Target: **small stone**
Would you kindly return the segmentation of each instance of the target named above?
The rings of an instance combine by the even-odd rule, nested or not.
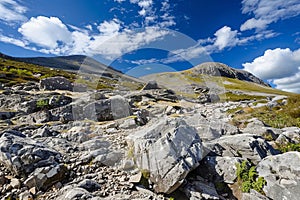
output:
[[[12,181],[11,182],[10,185],[15,189],[16,189],[20,188],[21,184],[20,180],[15,178],[14,178],[10,180]]]
[[[33,198],[29,191],[28,191],[21,193],[19,196],[19,200],[33,200]]]
[[[134,183],[139,183],[142,177],[142,173],[140,172],[130,177],[129,182]]]
[[[38,192],[37,191],[36,187],[33,187],[29,189],[29,192],[33,195],[34,195]]]

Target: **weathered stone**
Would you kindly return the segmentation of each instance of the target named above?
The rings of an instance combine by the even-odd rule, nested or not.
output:
[[[21,133],[16,131],[5,131],[0,138],[0,161],[7,169],[11,171],[15,174],[21,176],[25,176],[32,172],[36,168],[44,166],[53,164],[55,165],[60,156],[59,153],[27,137]]]
[[[63,77],[49,77],[51,78],[46,78],[41,80],[40,83],[40,89],[47,90],[67,90],[72,91],[73,88],[71,82],[67,79]]]
[[[31,195],[29,191],[26,191],[22,193],[19,195],[19,200],[33,200],[33,196]]]
[[[0,111],[0,120],[4,120],[13,118],[16,114],[16,112],[10,112]]]
[[[21,184],[20,180],[16,178],[12,178],[10,184],[12,187],[12,188],[16,189],[20,188]]]
[[[261,137],[256,136],[251,134],[237,134],[239,135],[228,136],[224,136],[218,139],[208,142],[205,143],[206,147],[207,147],[213,152],[220,156],[239,157],[243,158],[248,159],[254,163],[255,164],[256,164],[262,159],[269,155],[275,155],[279,153],[279,152],[275,150],[272,146]]]
[[[101,121],[106,121],[115,119],[119,119],[125,117],[130,116],[132,113],[130,106],[126,99],[118,95],[106,100],[100,100],[89,104],[83,108],[85,115],[85,117],[92,120]]]
[[[152,183],[154,183],[154,188],[156,192],[170,193],[179,187],[188,173],[193,169],[199,165],[199,161],[203,158],[203,152],[201,140],[194,128],[187,125],[186,122],[181,119],[164,119],[135,133],[128,136],[127,139],[129,144],[134,150],[134,157],[139,168],[147,172]]]
[[[55,183],[64,180],[67,174],[67,170],[65,166],[61,164],[62,165],[57,165],[53,167],[48,167],[38,168],[25,180],[24,185],[25,185],[29,188],[35,187],[39,190],[46,190]]]
[[[243,159],[236,157],[222,157],[216,156],[218,157],[210,156],[206,156],[201,162],[200,166],[196,170],[202,177],[207,179],[213,182],[224,182],[229,184],[233,184],[237,178],[236,173],[237,168],[236,166],[237,164],[242,162],[244,160]]]
[[[78,184],[78,187],[83,188],[90,192],[92,192],[96,190],[100,189],[101,186],[95,181],[90,179],[86,179],[82,181]]]
[[[203,200],[210,199],[208,200],[217,199],[215,200],[220,199],[218,194],[215,188],[213,183],[210,183],[205,181],[199,177],[195,180],[191,180],[185,185],[181,189],[186,195],[190,200]]]
[[[160,89],[160,88],[157,83],[156,81],[149,81],[143,88],[142,90],[149,90],[156,89]]]
[[[265,192],[266,196],[272,199],[277,200],[287,199],[291,200],[295,200],[299,199],[300,189],[300,152],[289,152],[274,156],[269,156],[264,159],[258,164],[257,169],[258,175],[264,177],[267,183],[263,190]]]
[[[90,193],[86,190],[82,188],[76,187],[75,188],[71,188],[66,191],[65,192],[64,194],[57,198],[57,200],[61,200],[62,199],[67,200],[82,199],[83,196],[88,194]]]
[[[251,188],[250,193],[242,193],[242,199],[240,200],[270,200],[269,198],[263,195],[252,189]]]

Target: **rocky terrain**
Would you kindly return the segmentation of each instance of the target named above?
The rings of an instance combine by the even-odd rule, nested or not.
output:
[[[220,91],[191,80],[193,94],[188,95],[152,81],[144,85],[143,89],[122,86],[122,82],[115,82],[109,87],[98,89],[76,84],[76,80],[59,76],[55,76],[21,83],[9,84],[1,84],[0,104],[0,200],[58,199],[87,199],[91,200],[102,199],[222,199],[239,199],[248,200],[253,199],[296,200],[300,191],[300,131],[299,124],[300,120],[298,96],[269,88],[265,84],[257,85],[230,77],[224,79],[225,86]],[[244,91],[236,86],[243,83]],[[276,118],[284,113],[284,117]],[[269,118],[275,113],[275,118]]]

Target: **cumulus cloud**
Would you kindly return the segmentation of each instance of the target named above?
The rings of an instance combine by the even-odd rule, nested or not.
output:
[[[27,8],[19,4],[17,1],[13,0],[0,0],[0,11],[1,15],[0,16],[0,20],[4,21],[9,23],[19,21],[26,21],[27,19],[27,18],[24,14],[26,13],[27,9]]]
[[[263,29],[267,28],[268,25],[279,20],[282,20],[297,16],[300,14],[300,4],[299,0],[271,0],[273,1],[267,0],[243,0],[242,3],[242,13],[245,14],[251,14],[255,16],[244,23],[241,25],[240,30],[243,31],[253,29]]]
[[[59,43],[67,44],[67,43],[71,42],[71,32],[67,29],[66,25],[62,23],[60,19],[56,17],[52,17],[38,16],[37,18],[33,17],[27,22],[22,25],[18,30],[24,37],[27,40],[40,46],[53,49],[58,47]]]
[[[119,20],[115,19],[114,19],[110,21],[105,21],[102,23],[97,27],[100,32],[106,35],[109,35],[115,33],[119,31],[121,27]]]
[[[216,39],[214,45],[220,50],[224,49],[226,47],[236,46],[236,45],[238,42],[239,41],[237,37],[238,31],[234,30],[233,32],[230,27],[226,26],[224,26],[224,27],[220,29],[214,34],[216,37]]]
[[[243,63],[244,69],[265,80],[271,81],[276,85],[278,89],[282,89],[287,91],[291,91],[300,93],[300,89],[299,85],[300,81],[300,49],[293,51],[288,48],[285,49],[277,48],[275,49],[270,49],[265,51],[264,55],[254,59],[251,63]]]

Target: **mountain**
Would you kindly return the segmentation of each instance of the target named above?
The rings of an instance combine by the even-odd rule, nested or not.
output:
[[[19,58],[6,55],[0,53],[0,83],[10,86],[31,81],[37,82],[44,78],[58,76],[63,76],[73,82],[80,83],[86,85],[90,88],[99,89],[104,89],[106,88],[128,90],[143,87],[143,81],[130,76],[126,75],[91,58],[84,56],[77,55],[73,56],[52,57],[46,58],[47,57],[27,58]]]
[[[176,72],[168,72],[148,75],[140,78],[145,81],[155,80],[159,85],[173,90],[177,93],[185,97],[195,99],[199,98],[199,91],[205,91],[205,88],[209,88],[211,93],[219,95],[224,100],[233,100],[238,101],[243,99],[256,98],[261,98],[266,96],[279,95],[287,95],[289,93],[279,90],[273,88],[262,80],[250,73],[243,70],[238,70],[221,63],[213,62],[207,62],[209,63],[204,63],[187,70]]]
[[[10,56],[0,53],[0,57],[21,62],[47,67],[58,69],[65,70],[78,73],[87,73],[112,78],[117,78],[121,77],[124,79],[131,81],[135,81],[140,82],[140,80],[130,76],[126,75],[119,71],[109,66],[107,66],[90,57],[82,55],[59,56],[55,57],[26,57],[28,58],[14,57]]]
[[[230,67],[229,66],[222,63],[214,62],[207,62],[194,67],[193,68],[188,70],[192,73],[197,74],[204,74],[214,76],[220,76],[230,78],[234,78],[239,80],[252,82],[260,84],[266,86],[271,86],[249,72],[242,70],[235,69]]]

